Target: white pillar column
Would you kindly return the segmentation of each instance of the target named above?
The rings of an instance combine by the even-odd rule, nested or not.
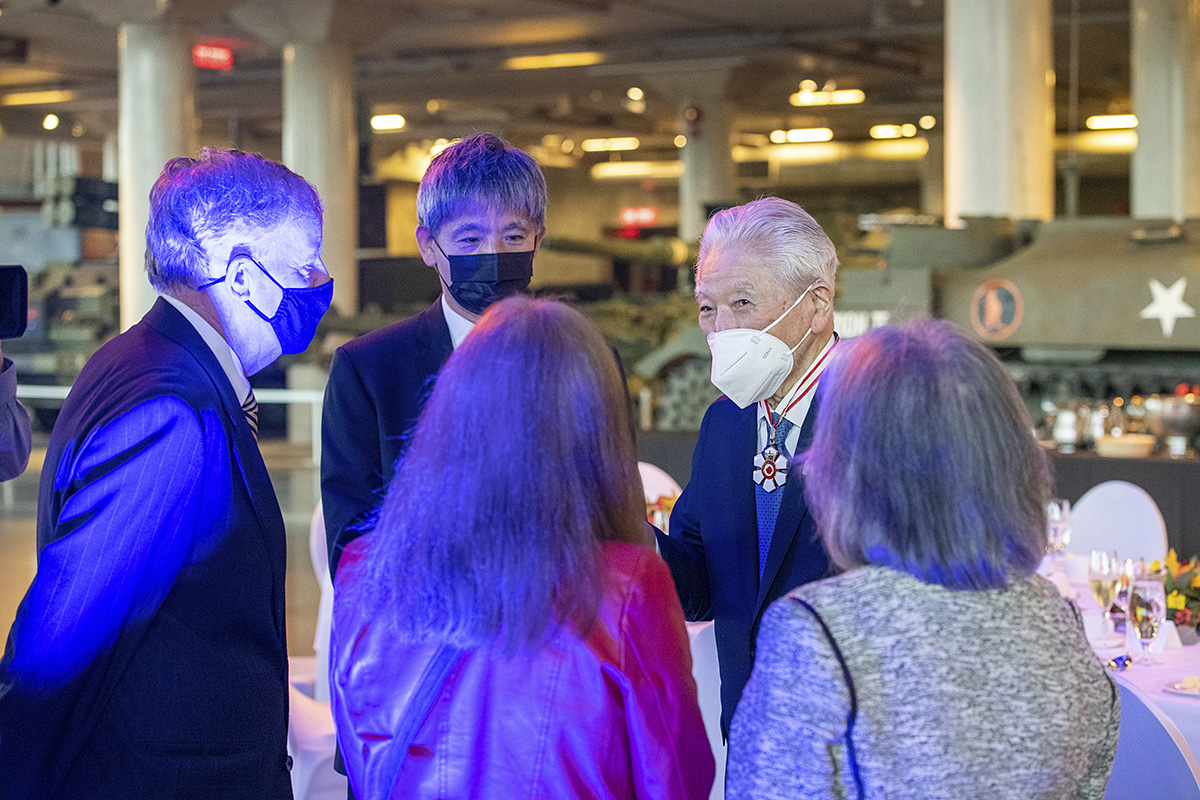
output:
[[[334,304],[342,314],[356,314],[359,308],[357,256],[358,214],[357,133],[355,122],[353,58],[349,48],[330,43],[296,42],[285,46],[283,61],[283,160],[288,167],[308,180],[318,189],[324,209],[323,259],[334,281]]]
[[[920,211],[925,214],[940,216],[944,215],[946,210],[945,193],[945,157],[944,136],[940,129],[926,132],[925,137],[928,144],[928,149],[919,166],[920,196]]]
[[[707,222],[706,204],[735,202],[737,198],[735,190],[731,145],[732,120],[727,103],[721,94],[698,92],[690,95],[682,105],[682,112],[686,142],[680,153],[683,169],[679,187],[680,216],[679,237],[685,241],[692,242],[699,239]],[[723,80],[716,85],[723,86]]]
[[[1137,146],[1131,161],[1131,215],[1136,218],[1181,220],[1200,216],[1200,99],[1200,4],[1195,0],[1131,0],[1131,73],[1133,112],[1138,117]]]
[[[1054,123],[1051,18],[1051,0],[945,0],[945,119],[946,223],[953,226],[965,215],[1050,219],[1054,213],[1053,132]]]
[[[196,155],[194,95],[194,73],[191,58],[192,41],[187,31],[177,26],[154,22],[122,24],[119,31],[119,203],[120,225],[119,233],[120,319],[122,331],[136,323],[154,302],[156,294],[149,283],[144,270],[145,234],[149,210],[149,191],[167,161],[173,157]]]

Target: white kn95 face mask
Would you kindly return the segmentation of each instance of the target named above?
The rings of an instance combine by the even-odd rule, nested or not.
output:
[[[741,409],[769,397],[776,392],[794,367],[794,353],[812,333],[811,328],[791,350],[784,342],[768,332],[799,304],[815,284],[804,290],[794,303],[773,322],[761,331],[747,328],[736,328],[710,333],[707,337],[712,356],[711,382]]]

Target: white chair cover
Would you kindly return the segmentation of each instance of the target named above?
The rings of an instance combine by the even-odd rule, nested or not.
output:
[[[710,621],[687,623],[693,667],[692,673],[697,685],[699,705],[716,764],[716,774],[709,800],[724,800],[724,791],[727,750],[722,738],[721,727],[721,682],[718,664],[714,623]]]
[[[1153,498],[1142,487],[1123,481],[1106,481],[1087,491],[1075,505],[1071,518],[1072,533],[1065,550],[1087,557],[1092,550],[1115,550],[1121,558],[1144,558],[1147,562],[1166,559],[1167,540],[1164,520]]]
[[[664,496],[678,496],[682,491],[680,485],[666,472],[653,464],[638,461],[638,466],[647,503],[652,503]]]
[[[294,800],[343,800],[347,797],[348,783],[346,777],[337,773],[334,767],[336,736],[329,703],[313,700],[293,684],[289,689],[289,718],[288,749],[293,759],[291,777]]]
[[[1105,800],[1143,800],[1154,797],[1176,800],[1200,800],[1200,767],[1181,733],[1172,720],[1153,705],[1139,689],[1120,682],[1121,702],[1121,718],[1118,744],[1110,779],[1104,796]]]
[[[320,597],[317,622],[313,645],[316,656],[316,674],[313,699],[323,702],[329,702],[329,653],[334,592],[328,566],[328,554],[322,504],[319,499],[311,521],[310,534],[310,554],[313,566],[320,589]]]
[[[347,779],[333,770],[336,736],[329,699],[329,655],[333,594],[333,587],[329,573],[322,505],[318,501],[310,527],[310,554],[320,589],[320,602],[314,642],[315,658],[296,657],[289,659],[290,669],[288,750],[293,759],[291,775],[295,800],[345,800],[347,793]]]

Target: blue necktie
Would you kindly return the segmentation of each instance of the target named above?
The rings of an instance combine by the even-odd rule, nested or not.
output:
[[[785,486],[781,486],[768,493],[761,485],[756,483],[755,487],[756,509],[758,531],[759,565],[760,579],[763,573],[773,532],[777,519]],[[775,447],[785,459],[791,457],[785,441],[794,424],[772,411],[771,419],[778,422],[775,432]]]

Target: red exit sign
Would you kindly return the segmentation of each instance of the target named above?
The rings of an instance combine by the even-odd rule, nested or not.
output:
[[[624,207],[620,213],[620,221],[623,226],[634,227],[647,227],[655,225],[658,219],[658,213],[656,207]]]
[[[193,47],[193,62],[196,67],[220,70],[230,70],[232,66],[232,49],[220,46],[199,44]]]

